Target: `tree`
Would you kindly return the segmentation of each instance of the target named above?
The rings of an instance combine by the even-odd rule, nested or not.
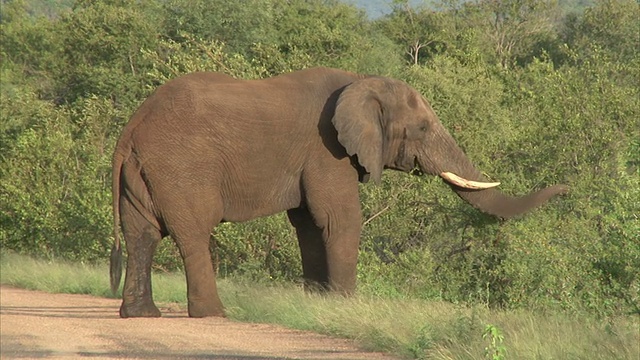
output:
[[[563,36],[565,42],[582,57],[598,49],[602,49],[613,59],[622,63],[638,61],[640,49],[640,3],[633,0],[605,0],[597,2],[595,6],[586,9],[582,16],[574,15],[567,19]]]
[[[73,41],[62,41],[60,48],[56,54],[59,58],[52,73],[57,85],[56,103],[72,103],[81,98],[96,95],[110,98],[118,106],[131,107],[146,91],[143,80],[151,64],[142,62],[140,50],[146,48],[153,48],[157,42],[158,22],[155,4],[151,1],[142,1],[137,7],[131,7],[127,1],[106,1],[102,2],[78,1],[72,12],[64,14],[54,25],[59,39],[73,39]]]
[[[403,46],[406,55],[410,64],[415,65],[420,64],[422,59],[428,56],[428,49],[445,46],[447,42],[446,36],[447,32],[445,25],[447,14],[427,9],[425,6],[417,7],[412,6],[408,0],[394,0],[392,13],[378,21],[378,24],[386,33],[392,39]]]
[[[189,1],[172,0],[161,3],[163,13],[163,26],[165,34],[173,40],[178,42],[186,40],[182,35],[184,33],[207,41],[214,40],[224,44],[230,52],[247,55],[250,48],[257,43],[269,43],[273,41],[275,36],[273,29],[274,22],[278,21],[274,17],[274,8],[277,2],[270,0],[266,1],[258,0],[237,1],[219,0],[199,0]]]
[[[294,51],[301,51],[305,53],[311,58],[314,65],[319,65],[344,68],[354,70],[355,60],[361,58],[371,44],[367,36],[370,32],[364,13],[353,6],[334,0],[323,1],[315,0],[311,1],[303,0],[276,0],[274,29],[277,36],[276,44],[284,54]]]
[[[479,2],[465,5],[463,15],[467,23],[476,29],[488,48],[492,50],[495,61],[505,68],[511,67],[518,58],[524,57],[531,53],[535,44],[545,38],[553,35],[554,14],[558,14],[557,0],[480,0]]]

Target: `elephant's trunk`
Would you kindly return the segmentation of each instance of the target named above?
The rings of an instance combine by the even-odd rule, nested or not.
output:
[[[486,213],[503,218],[513,218],[543,204],[553,196],[566,193],[569,187],[562,185],[554,185],[521,197],[507,196],[494,188],[500,183],[489,183],[474,165],[446,130],[442,127],[442,132],[437,133],[437,143],[443,145],[440,149],[445,149],[435,154],[431,153],[430,156],[418,156],[418,162],[423,171],[440,175],[455,192],[463,199],[476,208]]]
[[[537,191],[521,197],[512,197],[504,194],[494,189],[478,190],[465,189],[450,184],[454,191],[463,199],[473,206],[486,213],[507,219],[520,215],[530,210],[543,204],[553,196],[566,193],[568,189],[565,185],[554,185]]]

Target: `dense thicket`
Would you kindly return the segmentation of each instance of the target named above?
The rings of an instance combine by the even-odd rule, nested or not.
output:
[[[110,157],[116,138],[132,112],[156,86],[181,74],[197,70],[221,71],[241,78],[259,78],[318,65],[389,76],[405,80],[425,95],[456,139],[483,171],[502,182],[502,190],[518,195],[552,183],[570,184],[571,193],[520,219],[503,222],[474,210],[451,193],[439,180],[386,172],[381,186],[363,185],[361,195],[365,219],[358,276],[360,292],[395,297],[407,296],[510,307],[559,308],[601,315],[640,312],[640,5],[634,0],[604,0],[577,10],[563,2],[528,0],[488,1],[442,1],[435,10],[407,6],[407,1],[394,1],[392,13],[372,21],[354,7],[337,1],[303,0],[234,1],[230,0],[140,0],[133,6],[123,0],[77,1],[67,7],[65,1],[51,1],[39,7],[24,1],[2,1],[0,56],[0,242],[2,248],[39,256],[91,261],[105,260],[113,238],[111,231]],[[295,281],[301,274],[299,254],[292,230],[282,215],[246,223],[221,225],[212,244],[219,273]],[[164,241],[156,257],[156,268],[172,270],[181,266],[172,241]]]

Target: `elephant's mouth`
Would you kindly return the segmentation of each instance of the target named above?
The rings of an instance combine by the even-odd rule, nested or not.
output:
[[[491,188],[498,186],[501,182],[484,182],[469,180],[461,177],[451,172],[443,172],[438,175],[449,183],[462,188],[474,190],[479,190]]]
[[[418,161],[417,157],[414,157],[414,164],[413,168],[409,171],[409,174],[417,176],[423,176],[424,174],[424,172],[421,167]]]

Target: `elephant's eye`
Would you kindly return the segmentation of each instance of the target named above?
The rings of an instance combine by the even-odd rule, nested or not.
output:
[[[424,123],[419,126],[419,130],[423,132],[427,132],[428,128],[427,124],[425,123]]]

